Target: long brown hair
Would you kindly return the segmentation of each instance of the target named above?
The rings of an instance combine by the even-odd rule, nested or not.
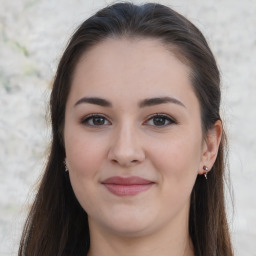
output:
[[[63,140],[64,117],[66,103],[70,88],[75,67],[83,53],[105,39],[110,37],[114,38],[129,37],[154,38],[159,40],[171,50],[180,60],[191,68],[191,80],[194,91],[200,103],[202,128],[204,136],[216,121],[221,119],[219,113],[221,97],[220,88],[220,74],[214,57],[202,33],[187,19],[170,8],[159,4],[150,3],[138,6],[131,3],[117,3],[101,10],[81,24],[72,37],[60,61],[54,81],[50,102],[52,133],[51,149],[47,165],[37,194],[25,224],[19,250],[19,256],[26,255],[32,256],[59,255],[86,255],[89,249],[90,241],[87,214],[79,204],[73,192],[68,175],[65,171],[63,162],[65,158],[65,150]],[[226,140],[224,132],[223,134],[217,158],[206,182],[203,176],[198,176],[191,194],[191,203],[189,221],[189,231],[194,247],[195,256],[233,256],[225,210],[224,193],[224,176],[225,158],[224,154]]]

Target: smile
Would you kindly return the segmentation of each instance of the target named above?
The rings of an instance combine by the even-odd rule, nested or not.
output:
[[[118,196],[131,196],[136,195],[151,188],[151,186],[155,184],[154,182],[136,176],[128,177],[121,177],[115,176],[117,177],[111,177],[103,181],[102,183],[108,190],[110,192]]]

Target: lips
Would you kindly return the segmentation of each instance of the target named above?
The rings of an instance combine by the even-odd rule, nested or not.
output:
[[[134,176],[128,177],[124,177],[114,176],[116,177],[111,177],[103,181],[102,183],[108,190],[110,192],[118,196],[129,196],[136,195],[140,193],[149,189],[155,183],[149,180],[141,178],[141,177]]]

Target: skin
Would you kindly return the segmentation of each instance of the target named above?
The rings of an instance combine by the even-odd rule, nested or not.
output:
[[[89,256],[116,255],[150,255],[186,256],[194,255],[188,232],[188,217],[191,192],[198,174],[203,174],[203,166],[211,168],[216,158],[221,135],[221,124],[218,120],[204,140],[202,134],[199,103],[193,91],[189,78],[190,68],[181,62],[157,40],[153,39],[108,39],[95,46],[83,55],[76,67],[66,107],[64,135],[67,162],[71,183],[77,199],[88,214],[91,242]],[[149,189],[133,196],[118,196],[109,192],[101,182],[111,176],[138,176],[155,183]],[[145,99],[168,96],[176,101],[141,107],[139,103]],[[104,99],[110,102],[112,106],[108,107],[86,102],[77,103],[82,97],[95,97]],[[97,114],[99,118],[87,118],[92,114]],[[157,114],[165,114],[159,119],[153,116]]]

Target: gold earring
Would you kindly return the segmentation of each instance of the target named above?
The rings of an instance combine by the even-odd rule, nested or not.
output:
[[[64,160],[65,172],[68,172],[69,171],[67,165],[66,160]]]
[[[208,167],[207,166],[203,166],[204,173],[203,173],[205,177],[206,180],[207,178],[207,174],[209,171]]]

